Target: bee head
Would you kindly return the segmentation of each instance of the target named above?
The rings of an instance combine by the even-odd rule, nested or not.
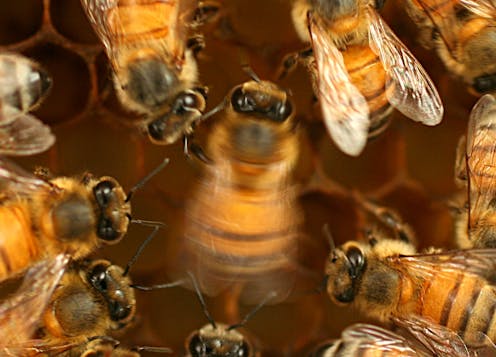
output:
[[[345,304],[353,302],[356,295],[358,284],[365,269],[366,265],[366,260],[364,252],[359,245],[350,242],[339,248],[332,251],[326,266],[326,273],[328,277],[327,291],[331,298],[338,304]]]
[[[226,325],[217,323],[215,326],[211,324],[206,325],[189,336],[186,342],[186,347],[191,357],[212,357],[216,356],[229,357],[246,357],[253,356],[253,347],[246,341],[241,333],[233,329],[229,329]]]
[[[250,81],[234,88],[230,97],[230,102],[232,107],[235,112],[248,114],[252,116],[257,116],[275,122],[284,122],[290,117],[293,112],[293,106],[286,93],[274,84],[266,81]]]
[[[88,270],[87,280],[96,291],[101,294],[107,306],[113,329],[118,329],[123,327],[133,319],[135,311],[135,296],[134,291],[131,287],[131,282],[128,276],[123,275],[124,271],[123,269],[104,260],[96,260],[91,263]]]
[[[92,189],[94,197],[98,210],[98,215],[96,225],[97,236],[104,242],[108,244],[113,244],[118,242],[124,235],[127,231],[131,210],[129,202],[127,202],[125,193],[121,185],[113,177],[101,177],[95,184]]]
[[[170,108],[165,112],[153,116],[152,120],[147,125],[146,130],[151,141],[157,144],[171,144],[190,131],[192,126],[201,116],[206,106],[205,93],[198,88],[193,90],[187,90],[180,93],[176,96]]]

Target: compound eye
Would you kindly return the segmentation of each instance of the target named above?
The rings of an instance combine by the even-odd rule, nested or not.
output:
[[[239,357],[245,357],[250,356],[250,346],[245,342],[243,342],[240,349],[238,350],[237,355]]]
[[[191,109],[196,109],[200,107],[200,103],[198,99],[196,94],[192,93],[181,93],[176,99],[174,107],[174,112],[177,114],[181,114],[188,111],[191,111]]]
[[[108,288],[107,279],[107,266],[103,264],[97,264],[91,271],[88,276],[88,278],[92,286],[96,289],[101,292],[106,292]]]
[[[244,93],[241,87],[238,87],[233,93],[231,97],[231,103],[233,107],[234,110],[238,112],[250,112],[254,110],[256,104],[252,97],[251,98],[248,94]]]
[[[203,342],[198,334],[196,334],[191,337],[188,347],[190,353],[192,357],[199,357],[204,356],[205,348],[205,346]]]
[[[363,253],[359,248],[355,247],[351,247],[346,253],[347,258],[350,264],[349,272],[352,279],[358,277],[361,273],[365,264],[365,259]]]
[[[120,303],[117,301],[110,301],[109,304],[110,315],[113,321],[121,321],[126,319],[130,314],[132,310],[128,305],[124,305]]]
[[[118,232],[113,228],[112,221],[104,217],[101,217],[98,223],[97,232],[98,237],[104,240],[108,241],[112,241],[117,239],[120,237],[119,232]]]
[[[112,181],[106,180],[100,182],[93,188],[93,192],[97,202],[100,207],[106,207],[109,203],[111,199],[112,195],[113,187],[114,189],[115,185]]]
[[[148,133],[153,140],[159,141],[163,140],[164,133],[166,125],[165,126],[165,121],[162,119],[157,119],[149,124],[147,130],[148,128]]]
[[[271,109],[269,113],[269,117],[275,121],[279,122],[283,122],[285,120],[291,115],[292,111],[292,107],[291,102],[287,101],[285,102],[281,102],[277,105],[272,108]]]

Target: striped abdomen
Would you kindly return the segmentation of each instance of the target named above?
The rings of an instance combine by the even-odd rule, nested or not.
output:
[[[389,123],[392,110],[386,95],[386,91],[392,85],[386,86],[386,74],[378,56],[372,51],[368,45],[361,46],[360,45],[349,46],[342,53],[347,70],[352,82],[355,86],[365,98],[369,108],[370,125],[369,130],[369,137],[375,137],[384,131]]]
[[[296,205],[296,197],[294,187],[288,183],[295,159],[296,138],[294,134],[280,138],[270,125],[261,125],[254,120],[244,125],[236,125],[232,127],[222,124],[213,131],[211,144],[209,148],[214,164],[207,167],[203,178],[193,195],[194,199],[187,208],[186,237],[188,249],[198,260],[198,273],[200,282],[204,291],[212,294],[226,283],[235,280],[252,287],[252,292],[263,294],[269,291],[287,289],[292,280],[287,275],[294,265],[299,227],[302,217]],[[252,135],[265,142],[243,149],[238,146],[240,142],[251,142]]]
[[[40,252],[37,237],[33,234],[29,212],[23,205],[13,204],[0,206],[0,282],[23,271],[30,265],[40,258]]]
[[[486,280],[474,275],[461,272],[455,273],[450,277],[446,277],[446,273],[434,273],[432,278],[424,283],[417,301],[417,313],[459,333],[468,345],[475,345],[487,343],[487,336],[494,342],[496,337],[496,322],[494,318],[496,306],[496,292],[494,287],[488,284]]]
[[[0,54],[0,120],[4,119],[7,115],[12,115],[12,110],[27,112],[40,103],[42,99],[46,96],[51,85],[51,80],[47,72],[41,69],[39,65],[23,56],[14,54]]]

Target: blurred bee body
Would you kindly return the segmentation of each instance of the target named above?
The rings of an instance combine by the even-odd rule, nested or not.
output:
[[[458,245],[464,248],[496,248],[496,214],[494,206],[494,200],[496,196],[496,159],[494,154],[496,150],[496,125],[496,101],[492,95],[485,95],[477,103],[472,110],[469,121],[467,135],[461,138],[457,153],[456,172],[456,178],[460,186],[464,188],[468,194],[459,195],[455,204],[458,208],[455,218],[455,231]]]
[[[251,288],[245,286],[245,293],[264,298],[268,291],[286,291],[292,283],[286,271],[295,257],[297,240],[301,218],[299,210],[296,206],[295,187],[290,183],[292,171],[298,156],[298,136],[292,114],[291,104],[286,93],[271,83],[263,81],[259,82],[251,81],[238,86],[232,90],[226,109],[209,136],[207,150],[214,164],[205,166],[204,174],[187,208],[186,241],[186,249],[193,255],[197,270],[195,274],[204,292],[214,294],[226,284],[234,280],[248,284]]]
[[[454,0],[450,1],[436,0],[410,0],[406,2],[408,11],[413,20],[420,27],[422,43],[427,48],[434,47],[447,68],[451,72],[462,79],[479,94],[496,91],[496,85],[496,4],[490,0]]]
[[[51,87],[51,78],[45,70],[37,63],[21,55],[10,53],[0,53],[0,155],[29,155],[38,153],[46,150],[54,144],[55,138],[49,127],[27,112],[36,108],[47,96]]]
[[[494,319],[496,302],[496,292],[491,275],[496,263],[496,249],[457,251],[435,254],[412,255],[414,248],[403,242],[384,239],[371,246],[351,241],[332,252],[325,270],[329,277],[327,290],[332,300],[339,304],[352,304],[368,315],[387,323],[391,318],[414,324],[417,318],[423,319],[432,324],[436,323],[458,334],[469,346],[479,346],[487,343],[487,338],[493,342],[496,337],[496,319]],[[428,329],[422,328],[424,334],[428,334]]]
[[[76,260],[86,256],[93,251],[101,244],[112,244],[118,242],[127,231],[131,209],[121,186],[112,177],[104,177],[97,179],[86,177],[80,180],[74,178],[60,177],[49,181],[45,181],[20,171],[20,169],[9,162],[1,160],[0,184],[6,185],[2,192],[0,203],[0,281],[13,277],[24,271],[31,265],[41,260],[54,257],[62,253],[70,255]]]
[[[124,106],[145,115],[140,125],[154,143],[163,144],[173,143],[183,135],[191,132],[192,126],[205,108],[205,99],[197,86],[197,65],[191,49],[187,48],[188,36],[188,27],[192,22],[198,4],[192,0],[81,0],[92,25],[102,42],[114,71],[114,82],[117,93]]]
[[[419,63],[382,20],[375,10],[382,6],[382,1],[366,0],[327,1],[313,0],[296,0],[293,6],[292,15],[296,30],[302,40],[311,43],[314,57],[306,62],[312,75],[314,90],[319,99],[324,121],[331,137],[342,151],[356,157],[364,148],[367,138],[380,134],[387,126],[393,106],[406,116],[427,125],[436,125],[442,120],[443,109],[439,96],[430,79]]]

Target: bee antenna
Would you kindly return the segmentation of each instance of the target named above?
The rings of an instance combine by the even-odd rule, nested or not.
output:
[[[131,188],[127,194],[125,201],[126,203],[130,201],[133,195],[136,191],[142,187],[152,178],[161,171],[164,167],[168,165],[169,161],[170,161],[169,158],[165,158],[158,166]]]
[[[334,242],[332,234],[329,227],[328,223],[325,223],[322,228],[322,232],[323,234],[326,238],[327,239],[332,257],[331,259],[334,261],[337,260],[336,249],[335,242]]]
[[[221,103],[217,104],[214,108],[200,116],[200,117],[198,120],[198,122],[203,121],[209,118],[217,113],[221,111],[225,108],[226,104],[226,100],[222,100]]]
[[[131,267],[136,261],[148,243],[154,238],[158,231],[163,226],[155,225],[155,227],[151,234],[142,242],[133,256],[128,262],[122,276],[126,276],[128,273]]]
[[[229,331],[243,326],[264,306],[265,306],[269,301],[277,296],[276,292],[273,291],[267,295],[259,304],[248,313],[244,317],[241,322],[231,325],[225,330]]]
[[[128,213],[127,216],[129,219],[130,223],[137,224],[149,227],[153,227],[164,228],[168,226],[164,223],[159,221],[155,221],[136,219],[132,219],[130,215]]]
[[[257,74],[255,72],[251,66],[247,63],[243,63],[242,62],[241,67],[243,70],[250,78],[260,84],[261,80]]]
[[[142,291],[149,291],[174,287],[182,285],[185,283],[185,279],[181,279],[174,282],[167,283],[154,285],[150,286],[144,286],[135,284],[131,284],[130,287]]]
[[[172,349],[164,347],[143,346],[142,346],[137,346],[131,349],[134,351],[139,352],[145,351],[143,352],[161,353],[165,353],[170,354],[174,352]]]
[[[197,281],[192,272],[188,271],[187,273],[190,277],[194,287],[197,296],[201,305],[203,312],[207,319],[213,327],[215,329],[217,329],[217,326],[214,320],[210,314],[208,310],[203,296],[198,285]]]
[[[113,347],[116,348],[120,345],[120,341],[117,340],[110,336],[104,335],[102,336],[92,336],[88,338],[88,342],[96,340],[100,340],[105,342],[113,344]]]

